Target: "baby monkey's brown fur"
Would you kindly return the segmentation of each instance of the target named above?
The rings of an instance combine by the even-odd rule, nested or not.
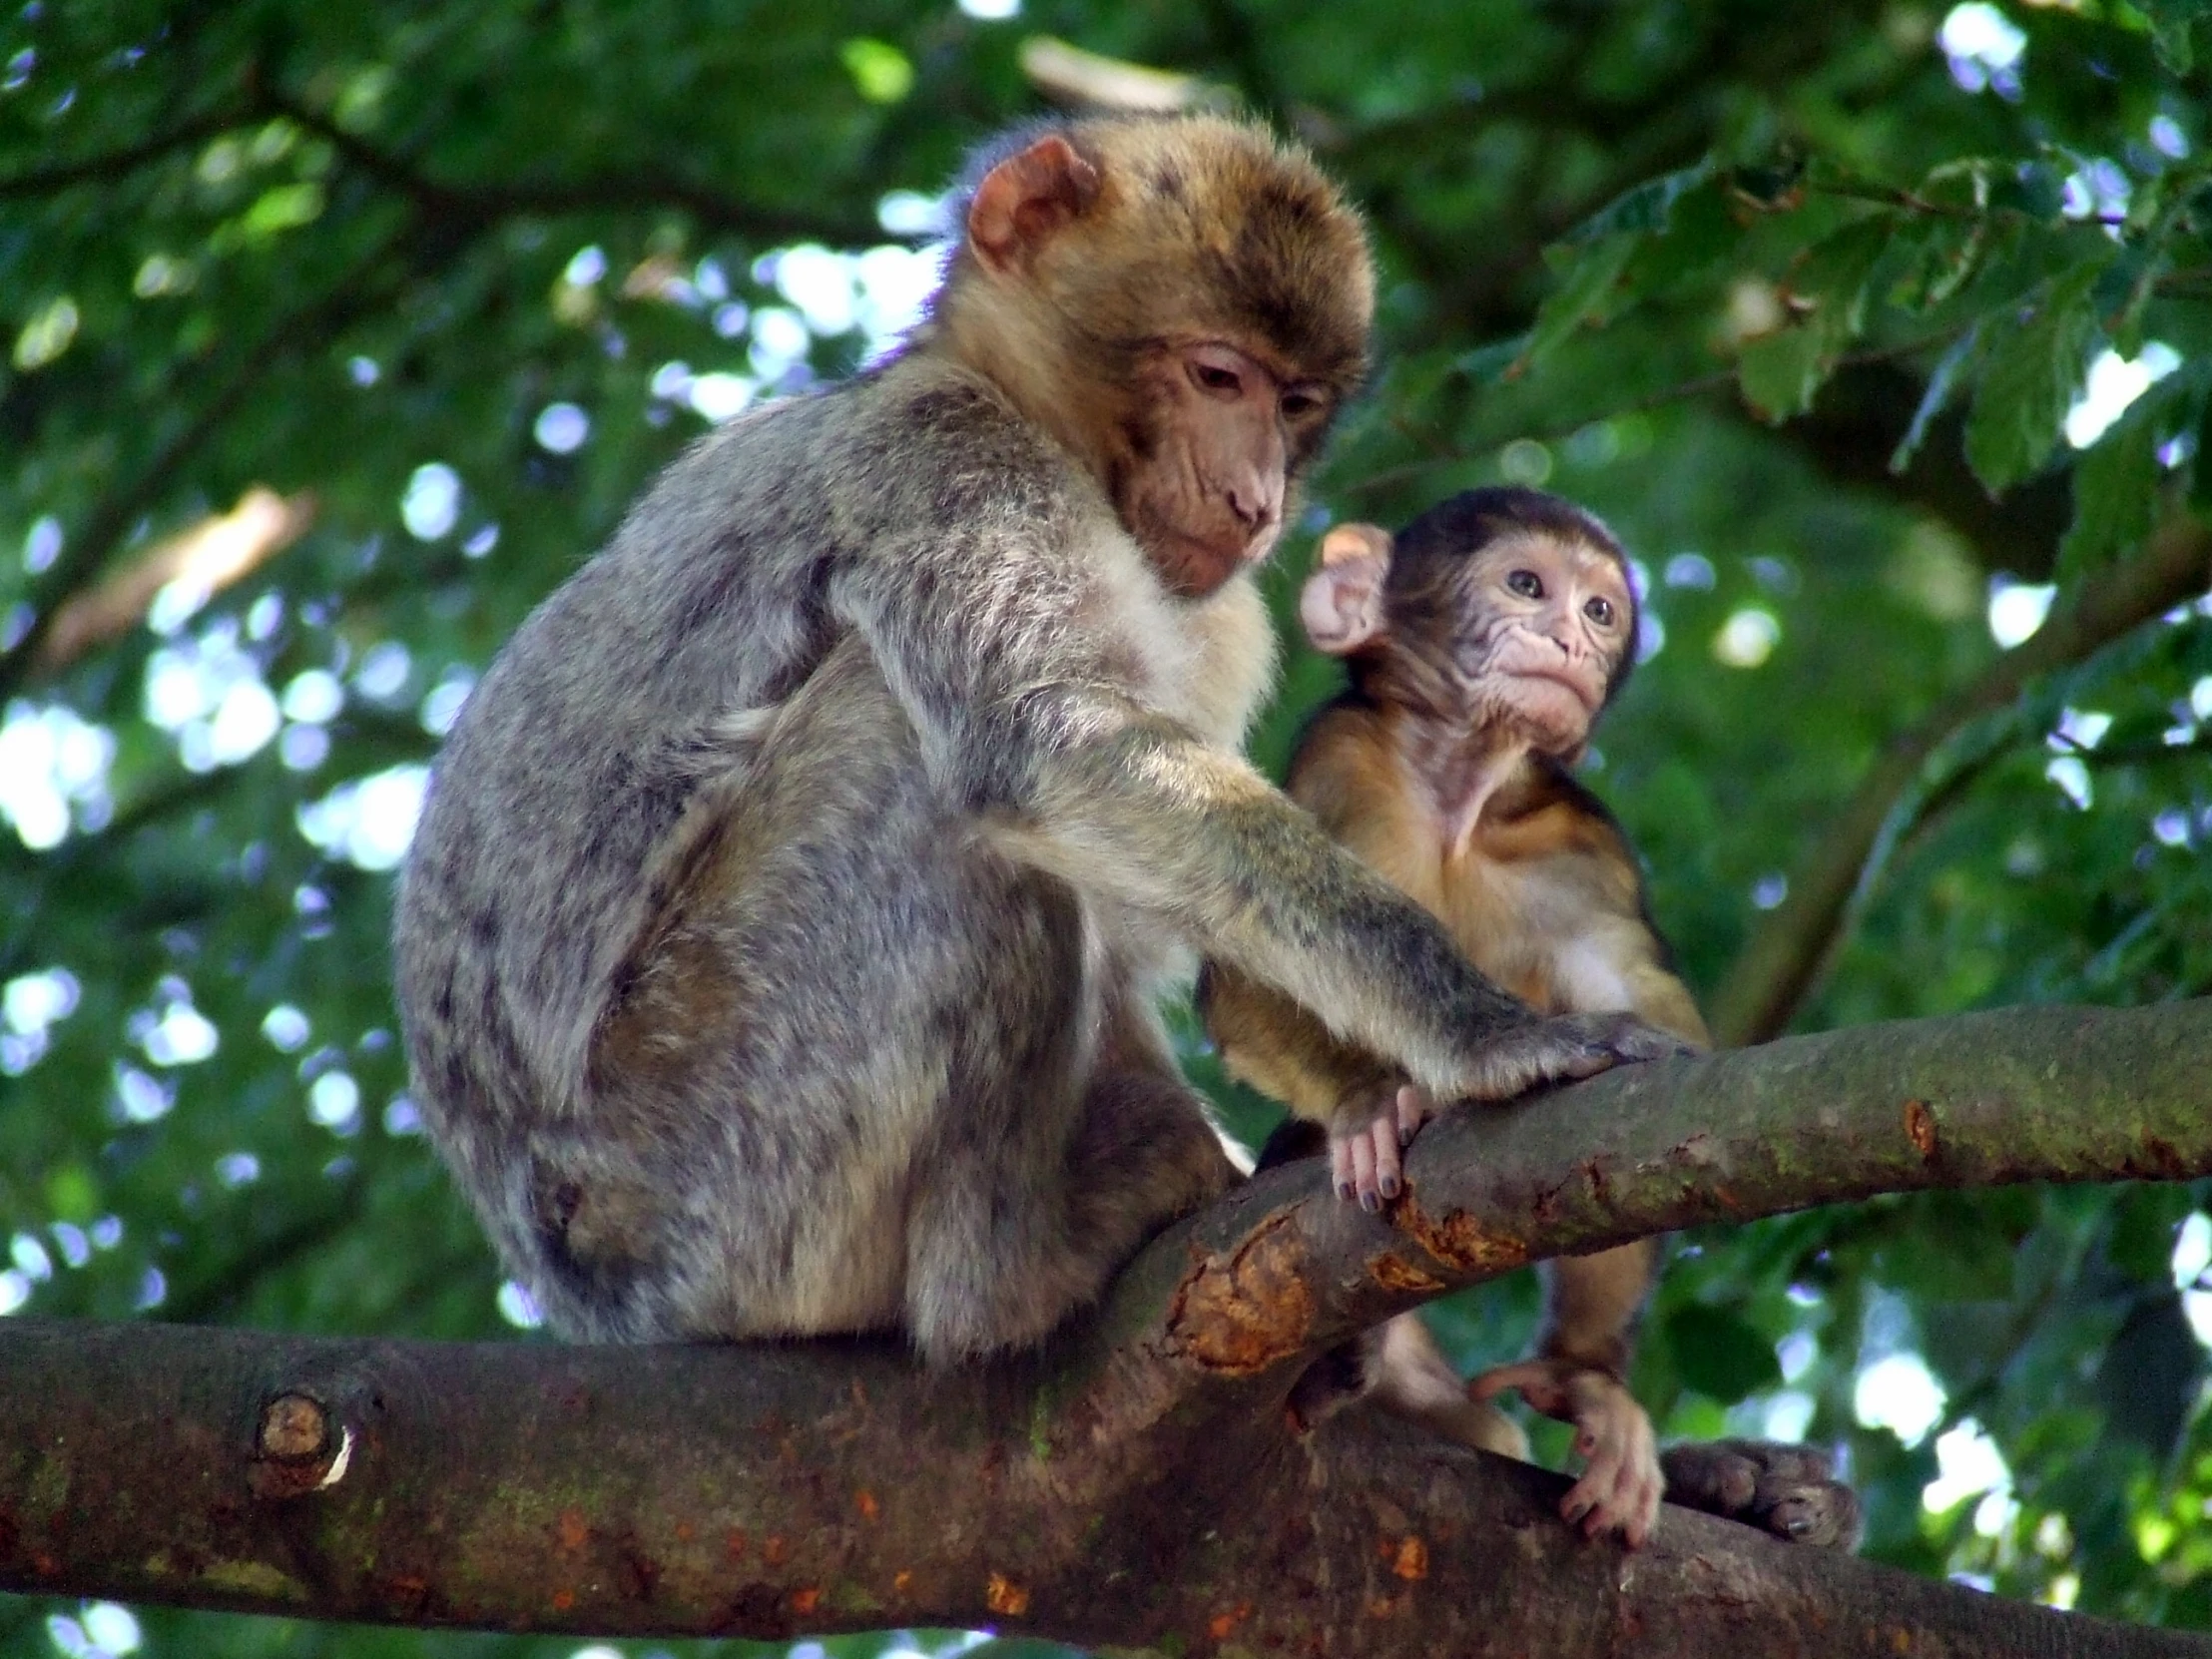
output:
[[[1611,814],[1567,771],[1632,665],[1638,612],[1624,552],[1601,522],[1565,501],[1529,489],[1467,491],[1429,510],[1394,538],[1371,525],[1332,529],[1300,610],[1314,644],[1350,660],[1352,688],[1314,720],[1292,760],[1287,790],[1337,840],[1438,918],[1484,973],[1546,1015],[1625,1009],[1696,1048],[1711,1039],[1648,914],[1636,857]],[[1588,1469],[1564,1500],[1567,1517],[1641,1541],[1654,1521],[1664,1480],[1649,1418],[1624,1386],[1633,1332],[1650,1280],[1656,1247],[1646,1241],[1546,1265],[1547,1313],[1535,1360],[1490,1372],[1465,1391],[1417,1320],[1393,1321],[1368,1363],[1382,1400],[1476,1446],[1525,1457],[1526,1440],[1490,1397],[1515,1387],[1538,1409],[1572,1422]],[[1432,1109],[1427,1095],[1386,1059],[1336,1035],[1311,1014],[1231,966],[1208,964],[1200,999],[1227,1068],[1326,1129],[1337,1190],[1375,1209],[1400,1189],[1399,1150]]]

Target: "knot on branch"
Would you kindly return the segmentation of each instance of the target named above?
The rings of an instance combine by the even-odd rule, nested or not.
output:
[[[290,1498],[335,1485],[344,1476],[350,1461],[354,1438],[351,1429],[331,1416],[320,1400],[296,1389],[276,1395],[265,1405],[257,1429],[254,1456],[248,1471],[248,1484],[257,1497],[270,1501]]]

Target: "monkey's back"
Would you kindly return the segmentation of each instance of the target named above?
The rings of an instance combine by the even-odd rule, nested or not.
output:
[[[1031,762],[994,727],[1051,670],[1233,738],[1267,680],[1266,615],[1247,578],[1201,606],[1170,605],[1084,475],[972,378],[893,370],[741,420],[677,460],[598,555],[526,619],[471,696],[438,764],[400,892],[395,929],[396,986],[424,1120],[508,1264],[564,1333],[605,1340],[926,1327],[951,1346],[1019,1340],[1046,1327],[1091,1284],[1012,1284],[996,1262],[1033,1248],[1082,1279],[1104,1268],[1068,1247],[990,1242],[1068,1227],[1064,1172],[1096,1056],[1173,1072],[1145,1000],[1161,966],[1162,934],[1081,904],[1069,883],[1002,857],[989,838]],[[916,1291],[925,1256],[951,1288]],[[955,611],[936,597],[955,578],[969,602]],[[1081,629],[1095,615],[1130,619],[1117,632]],[[1172,1090],[1160,1109],[1202,1119]],[[1242,675],[1210,671],[1241,652]]]
[[[564,1331],[594,1337],[869,1327],[894,1321],[908,1175],[949,1132],[998,1135],[1015,1074],[1043,1082],[1072,1067],[1083,929],[1066,888],[987,857],[972,843],[970,807],[927,768],[915,731],[872,656],[832,614],[829,585],[883,515],[925,516],[931,488],[958,504],[958,478],[867,486],[873,380],[745,418],[679,458],[596,557],[529,616],[473,692],[438,764],[398,899],[395,978],[425,1120],[508,1261]],[[951,1126],[940,1105],[955,1090],[972,1110]],[[830,1169],[842,1191],[809,1191]]]

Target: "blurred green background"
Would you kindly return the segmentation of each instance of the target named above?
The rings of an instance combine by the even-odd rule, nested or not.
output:
[[[2155,1002],[2212,985],[2212,607],[2186,601],[1971,721],[1944,712],[2005,648],[2212,496],[2205,409],[2212,382],[2212,11],[2200,0],[2007,4],[1225,0],[453,1],[445,5],[12,1],[0,34],[0,1312],[455,1338],[519,1335],[534,1313],[501,1276],[420,1135],[394,1038],[385,941],[391,884],[440,735],[503,636],[604,537],[650,472],[716,419],[847,372],[894,341],[934,276],[938,194],[966,147],[1003,122],[1100,93],[1249,109],[1304,137],[1371,214],[1382,271],[1382,371],[1345,426],[1269,582],[1284,601],[1332,516],[1401,520],[1452,488],[1503,478],[1561,490],[1612,520],[1648,589],[1643,663],[1589,766],[1649,862],[1655,911],[1701,996],[1723,988],[1750,938],[1795,933],[1827,971],[1785,1011],[1799,1029],[2036,1000]],[[2211,1187],[2131,1186],[1914,1197],[1681,1237],[1649,1319],[1635,1382],[1668,1435],[1755,1431],[1837,1444],[1868,1499],[1875,1557],[2128,1619],[2212,1627]],[[583,1646],[0,1598],[0,1645],[20,1654],[574,1654]],[[1841,923],[1802,928],[1790,889],[1887,744],[1920,731],[1932,757],[1894,801]],[[1527,1276],[1433,1311],[1466,1367],[1518,1354],[1536,1317]],[[1255,752],[1272,768],[1337,671],[1297,654]],[[944,1635],[799,1644],[794,1655],[958,1650]],[[1223,1088],[1232,1123],[1262,1135],[1270,1109]]]

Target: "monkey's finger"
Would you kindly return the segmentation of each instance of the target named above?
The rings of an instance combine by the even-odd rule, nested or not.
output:
[[[1355,1195],[1355,1175],[1353,1161],[1352,1141],[1332,1136],[1329,1145],[1329,1154],[1333,1187],[1339,1201],[1350,1201]]]
[[[1399,1193],[1401,1182],[1400,1142],[1396,1127],[1388,1115],[1377,1117],[1369,1130],[1368,1138],[1372,1144],[1375,1162],[1377,1187],[1382,1199],[1394,1199]]]
[[[1352,1164],[1358,1198],[1362,1208],[1372,1213],[1380,1210],[1380,1199],[1378,1193],[1374,1138],[1365,1131],[1352,1138],[1350,1144]]]
[[[1436,1112],[1433,1101],[1419,1085],[1406,1084],[1397,1089],[1394,1102],[1400,1144],[1408,1143],[1421,1126]]]

